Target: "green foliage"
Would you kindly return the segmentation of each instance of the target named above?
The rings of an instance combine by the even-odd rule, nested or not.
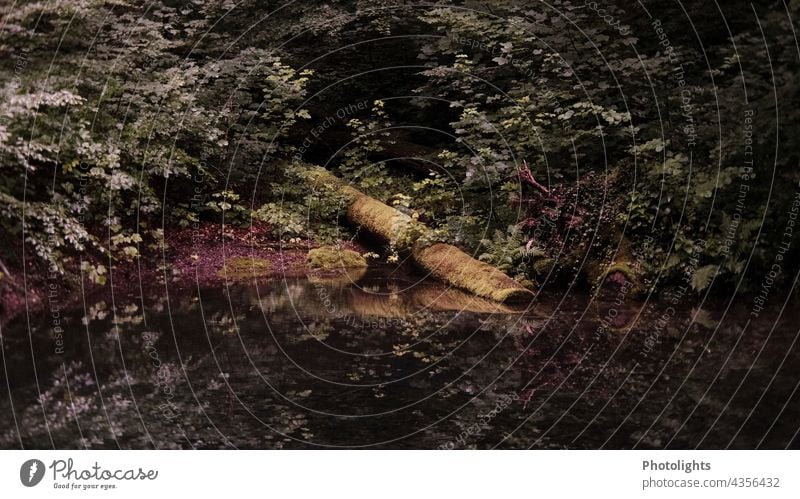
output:
[[[280,239],[287,237],[300,237],[306,234],[307,230],[306,220],[303,216],[303,206],[298,204],[288,203],[267,203],[254,212],[254,217],[259,220],[266,222],[271,226],[273,235]]]
[[[547,256],[544,250],[529,242],[519,226],[509,226],[505,233],[497,229],[494,233],[493,238],[481,240],[481,247],[483,251],[478,258],[513,276],[524,279],[531,275],[533,269],[530,264]]]
[[[442,37],[423,42],[419,56],[429,67],[418,93],[447,99],[454,113],[449,123],[458,139],[439,153],[438,159],[455,177],[464,179],[464,196],[472,214],[503,226],[519,222],[519,212],[506,208],[521,199],[516,171],[526,159],[539,182],[571,184],[592,171],[604,176],[609,184],[602,209],[616,214],[615,220],[629,239],[655,237],[657,245],[645,267],[668,270],[662,279],[681,278],[689,258],[697,257],[703,265],[722,265],[720,277],[731,278],[745,267],[738,255],[753,248],[755,229],[779,232],[786,217],[761,222],[775,160],[780,177],[796,186],[800,178],[792,153],[772,158],[769,143],[776,141],[769,122],[772,94],[769,84],[773,70],[781,103],[797,98],[796,60],[791,29],[783,14],[767,11],[763,22],[770,23],[770,54],[766,54],[757,25],[735,34],[736,53],[728,42],[697,47],[686,43],[679,25],[670,19],[663,20],[664,39],[644,21],[623,33],[580,3],[566,0],[533,7],[498,1],[489,9],[463,9],[456,5],[430,9],[419,17]],[[603,5],[611,19],[630,19],[634,6]],[[756,247],[752,264],[765,266],[773,256],[769,245]],[[741,188],[748,191],[740,224],[730,228]],[[791,106],[781,112],[780,122],[798,126],[800,114]],[[785,212],[791,200],[786,193],[772,196],[775,213]],[[692,245],[675,244],[677,238],[705,240],[699,255],[693,255]],[[585,223],[596,220],[598,206],[585,205]],[[692,63],[704,57],[711,63],[710,72]],[[540,202],[525,217],[542,219]],[[418,103],[423,110],[434,105],[421,98]],[[710,284],[700,278],[697,290]],[[796,142],[795,132],[785,138]],[[494,195],[487,203],[487,189]]]
[[[692,283],[698,291],[718,280],[733,282],[748,268],[757,276],[775,258],[767,240],[784,232],[793,190],[772,187],[800,183],[797,155],[799,107],[774,104],[800,100],[794,32],[782,9],[757,9],[764,33],[753,23],[731,25],[731,35],[715,36],[717,26],[698,24],[704,45],[700,47],[665,6],[652,7],[655,22],[636,16],[638,6],[609,1],[603,17],[576,0],[531,4],[497,0],[488,5],[458,0],[439,3],[352,0],[287,4],[263,20],[264,5],[253,0],[232,4],[225,0],[183,4],[137,0],[130,2],[30,2],[10,9],[3,22],[0,97],[3,110],[0,126],[0,227],[42,260],[60,267],[77,253],[126,260],[164,241],[157,222],[186,227],[209,221],[246,225],[254,218],[270,224],[274,236],[332,242],[352,236],[339,226],[346,200],[326,192],[311,192],[289,158],[318,161],[357,188],[431,226],[426,238],[480,250],[492,262],[521,277],[536,274],[519,249],[545,224],[537,243],[545,252],[569,243],[571,263],[579,249],[602,261],[614,234],[623,234],[634,245],[654,239],[640,262],[664,283],[712,266],[720,272],[699,274]],[[338,118],[325,135],[310,142],[308,129],[331,115]],[[377,98],[367,114],[340,116],[339,110]],[[520,180],[528,164],[535,182]]]
[[[23,203],[15,198],[0,192],[0,224],[7,228],[5,233],[14,236],[21,236],[20,228],[25,227],[25,242],[32,250],[33,255],[45,261],[51,267],[63,273],[64,256],[71,252],[82,252],[87,249],[87,245],[98,246],[97,240],[87,232],[82,224],[62,207],[43,202]],[[24,224],[18,219],[24,214]]]
[[[699,269],[698,269],[692,274],[690,282],[693,290],[702,291],[706,289],[709,285],[716,274],[718,269],[715,265],[707,265]]]
[[[412,197],[407,195],[409,199],[406,204],[409,209],[413,208],[414,212],[426,221],[436,226],[443,224],[451,216],[458,215],[460,206],[457,199],[456,188],[446,177],[435,171],[431,171],[427,178],[414,182],[411,186]]]
[[[245,226],[251,222],[251,211],[240,203],[240,194],[230,190],[225,190],[220,192],[211,194],[211,200],[204,205],[212,212],[223,214],[225,223],[230,223]]]
[[[272,191],[276,201],[267,203],[253,212],[253,218],[269,223],[273,235],[279,239],[292,238],[305,238],[314,239],[321,242],[332,243],[346,236],[347,232],[336,224],[342,219],[347,206],[347,201],[342,195],[327,189],[312,190],[308,188],[310,180],[304,167],[292,162],[288,162],[283,165],[285,180],[272,185]]]
[[[15,55],[1,69],[14,77],[3,80],[0,96],[4,116],[0,126],[0,193],[4,197],[0,223],[5,231],[21,236],[24,210],[26,243],[32,246],[33,254],[60,268],[67,253],[111,250],[114,257],[132,258],[138,255],[137,244],[152,233],[143,229],[149,218],[164,215],[184,226],[224,213],[227,220],[241,225],[249,221],[250,210],[237,203],[243,186],[253,188],[259,175],[272,175],[274,170],[260,171],[252,166],[256,157],[265,162],[289,155],[294,148],[283,141],[292,127],[309,113],[296,105],[302,101],[311,71],[297,72],[271,50],[241,46],[217,54],[199,46],[185,55],[197,40],[210,41],[216,50],[227,45],[232,33],[207,33],[227,8],[222,1],[176,7],[167,2],[150,5],[139,1],[123,4],[60,2],[53,4],[36,2],[12,8],[4,20],[1,50]],[[106,242],[90,234],[109,234]],[[210,200],[195,204],[193,196]]]
[[[399,180],[389,175],[385,164],[371,161],[370,157],[374,154],[383,151],[384,142],[388,141],[390,134],[387,130],[392,124],[388,121],[383,102],[377,99],[373,104],[371,117],[363,121],[356,118],[350,119],[346,124],[350,132],[352,139],[345,150],[338,171],[341,176],[352,182],[354,186],[379,199],[387,199],[392,191],[396,189]]]

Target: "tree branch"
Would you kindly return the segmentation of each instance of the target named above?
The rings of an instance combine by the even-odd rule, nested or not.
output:
[[[21,292],[25,291],[12,279],[10,272],[2,260],[0,260],[0,272],[2,272],[4,279],[0,283],[4,282],[4,281],[8,283],[15,290]]]
[[[518,173],[521,180],[535,188],[540,191],[546,195],[550,195],[550,191],[536,180],[533,175],[528,165],[526,160],[523,160],[523,166],[518,169]]]

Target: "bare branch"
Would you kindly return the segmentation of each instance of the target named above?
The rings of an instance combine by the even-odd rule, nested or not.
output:
[[[523,160],[523,166],[519,168],[518,172],[520,179],[548,196],[551,192],[544,186],[537,181],[534,177],[528,165],[526,160]]]

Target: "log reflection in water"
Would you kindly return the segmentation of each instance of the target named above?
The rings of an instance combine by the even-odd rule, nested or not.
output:
[[[487,300],[435,282],[423,282],[412,287],[398,292],[386,293],[373,293],[360,288],[347,289],[345,302],[355,315],[392,318],[403,318],[426,312],[439,312],[448,311],[487,314],[522,314],[529,308],[524,306],[515,306]]]

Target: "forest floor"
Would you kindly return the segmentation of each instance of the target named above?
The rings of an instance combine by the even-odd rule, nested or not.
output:
[[[227,260],[243,257],[269,262],[272,278],[303,275],[307,272],[306,255],[309,250],[321,246],[318,242],[308,239],[297,240],[291,243],[275,240],[266,224],[256,223],[249,227],[241,228],[208,222],[194,227],[168,230],[165,234],[165,249],[141,249],[142,257],[131,260],[119,260],[109,266],[107,261],[98,260],[91,262],[111,268],[104,284],[94,284],[84,277],[83,282],[49,274],[46,267],[31,263],[25,271],[14,269],[10,278],[16,285],[0,285],[0,324],[4,324],[27,309],[29,313],[55,306],[50,294],[62,297],[59,307],[70,308],[80,304],[83,297],[109,293],[123,297],[137,296],[145,289],[152,289],[154,284],[177,286],[211,287],[235,280],[245,281],[254,279],[251,275],[230,276],[220,271]],[[352,241],[339,241],[340,246],[363,254],[365,248]],[[69,272],[80,275],[77,266]],[[62,299],[69,295],[69,300]]]

